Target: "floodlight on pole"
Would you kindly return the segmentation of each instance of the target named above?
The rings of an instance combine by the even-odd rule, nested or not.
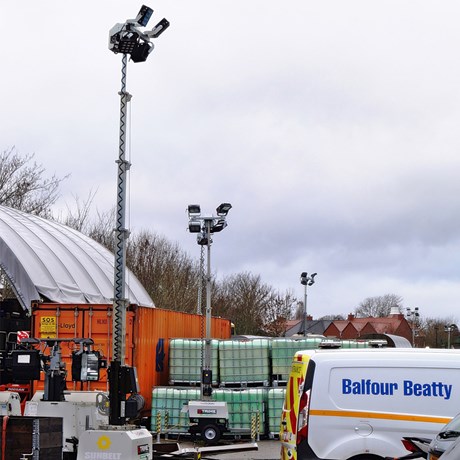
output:
[[[222,231],[227,225],[227,223],[225,219],[221,218],[221,219],[216,220],[211,229],[212,234],[213,233],[216,233]]]
[[[411,321],[412,339],[412,347],[415,347],[415,343],[416,329],[418,323],[418,319],[420,315],[419,312],[419,308],[417,307],[411,310],[411,308],[407,307],[406,310],[406,317]]]
[[[304,313],[303,326],[304,336],[308,335],[307,334],[307,286],[312,286],[315,282],[315,278],[317,275],[317,273],[313,273],[309,277],[307,272],[302,272],[300,276],[300,281],[303,286],[304,286]]]
[[[195,219],[191,219],[189,222],[189,229],[190,233],[200,233],[201,231],[201,223],[199,220]]]
[[[216,212],[218,216],[226,216],[231,208],[232,208],[232,205],[229,203],[222,203],[216,208]]]
[[[195,217],[199,216],[201,213],[201,209],[200,205],[194,204],[190,204],[192,205],[188,205],[188,214],[190,219],[192,216]]]
[[[150,19],[153,13],[153,9],[145,5],[143,5],[140,10],[135,20],[138,24],[144,27],[146,27],[148,22]]]
[[[204,263],[203,251],[205,245],[207,248],[206,290],[206,332],[204,353],[202,366],[201,389],[201,399],[210,401],[212,392],[211,345],[211,254],[212,234],[222,231],[227,225],[226,218],[229,211],[232,207],[230,203],[223,203],[216,208],[217,216],[201,216],[201,209],[200,205],[188,205],[189,224],[188,228],[191,233],[197,233],[197,242],[201,247],[202,255],[201,259]],[[201,312],[202,285],[201,280],[201,274],[203,270],[200,263],[200,281],[198,291],[198,301],[197,312]]]
[[[444,327],[444,331],[447,332],[448,336],[447,348],[450,349],[451,345],[451,332],[457,329],[457,325],[455,324],[449,324],[451,325],[447,325]]]
[[[126,393],[129,393],[123,383],[128,380],[125,375],[134,369],[126,367],[126,310],[128,306],[128,300],[125,295],[126,247],[126,242],[130,232],[125,226],[127,179],[127,173],[131,165],[125,158],[126,140],[127,108],[132,96],[127,92],[126,83],[128,54],[133,62],[144,62],[153,49],[153,45],[150,40],[156,37],[169,26],[169,22],[164,19],[150,32],[141,31],[140,27],[145,27],[153,13],[152,9],[143,5],[135,19],[129,19],[124,23],[115,25],[109,32],[109,50],[117,54],[122,53],[122,72],[120,96],[120,114],[119,149],[117,179],[117,193],[115,237],[114,287],[113,310],[112,359],[109,370],[109,395],[110,405],[109,424],[114,425],[123,425],[126,421]],[[156,28],[161,24],[160,31]]]
[[[125,55],[129,54],[133,62],[144,62],[153,50],[154,46],[151,42],[151,38],[157,38],[168,28],[170,24],[168,20],[164,18],[150,31],[143,31],[138,27],[145,27],[153,14],[153,10],[147,6],[143,5],[135,19],[129,19],[124,23],[118,23],[109,31],[109,49],[116,54],[121,53]]]

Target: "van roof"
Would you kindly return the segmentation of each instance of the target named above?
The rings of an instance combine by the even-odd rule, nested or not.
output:
[[[417,360],[425,359],[431,362],[436,361],[458,361],[460,367],[460,349],[430,349],[426,348],[422,349],[418,348],[411,349],[391,348],[369,348],[367,349],[315,349],[298,351],[295,355],[294,360],[301,360],[301,356],[308,356],[316,361],[320,360],[341,359],[357,359],[367,361],[375,361],[377,358],[376,364],[382,360],[400,360],[409,359],[417,356]],[[375,357],[378,353],[378,358]]]

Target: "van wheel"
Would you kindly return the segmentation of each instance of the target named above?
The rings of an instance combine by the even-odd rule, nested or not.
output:
[[[221,434],[220,429],[214,424],[209,424],[205,426],[204,426],[201,431],[201,436],[203,440],[204,440],[206,444],[215,444],[220,440]]]

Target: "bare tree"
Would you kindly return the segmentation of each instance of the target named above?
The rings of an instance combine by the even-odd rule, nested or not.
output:
[[[112,252],[114,252],[114,239],[115,217],[115,207],[108,211],[104,212],[96,211],[96,216],[91,218],[91,208],[95,195],[91,190],[86,199],[82,201],[78,196],[74,196],[75,202],[75,207],[71,207],[67,204],[67,213],[63,218],[60,214],[56,219],[60,222],[88,236],[105,247]]]
[[[93,239],[101,244],[113,253],[115,245],[114,239],[115,217],[115,206],[111,210],[104,212],[97,212],[97,217],[89,223],[83,223],[83,232]]]
[[[222,316],[231,319],[235,326],[238,334],[262,334],[266,322],[266,311],[270,302],[273,298],[273,288],[266,284],[262,283],[260,275],[254,275],[248,272],[245,272],[227,277],[216,287],[215,302],[215,311]]]
[[[148,231],[144,231],[131,237],[128,243],[127,252],[127,264],[145,288],[158,307],[187,312],[196,312],[199,272],[197,264],[181,249],[177,243],[171,243],[165,238]]]
[[[345,316],[340,314],[332,314],[328,315],[325,315],[317,319],[322,320],[328,320],[332,321],[341,320],[345,320]]]
[[[382,296],[373,297],[369,297],[362,301],[359,305],[355,310],[355,317],[385,317],[389,315],[392,308],[396,307],[400,311],[402,311],[402,304],[403,300],[400,296],[393,294],[386,294]]]
[[[91,209],[96,193],[95,191],[91,190],[88,194],[87,198],[82,201],[78,195],[74,195],[75,208],[72,208],[66,203],[67,211],[67,215],[63,218],[61,217],[57,219],[64,224],[82,233],[89,233],[99,220],[91,222],[90,219],[90,215]]]
[[[292,318],[295,306],[297,304],[297,300],[294,296],[293,292],[288,290],[284,294],[278,293],[272,295],[263,311],[263,326],[264,334],[270,336],[276,336],[274,337],[285,335],[287,321]]]
[[[424,336],[425,346],[432,348],[446,348],[449,341],[448,338],[448,333],[445,329],[445,327],[453,324],[458,325],[458,319],[452,316],[443,318],[420,318],[418,333]],[[451,332],[450,343],[455,346],[457,344],[460,333],[458,328],[452,328]]]
[[[230,319],[235,325],[236,333],[240,335],[259,335],[278,336],[283,335],[286,329],[286,321],[292,318],[295,307],[298,301],[290,290],[283,293],[275,291],[273,287],[262,282],[260,275],[255,275],[249,272],[244,272],[226,277],[220,281],[213,280],[213,314]]]
[[[45,170],[43,166],[33,161],[34,155],[32,154],[21,156],[14,147],[0,153],[0,204],[44,217],[51,217],[51,208],[59,196],[59,187],[62,181],[69,177],[59,178],[55,175],[48,178],[45,177]]]

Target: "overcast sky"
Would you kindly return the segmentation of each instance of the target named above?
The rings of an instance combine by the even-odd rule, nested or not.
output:
[[[128,64],[127,89],[132,95],[130,118],[130,149],[129,226],[132,231],[146,229],[178,242],[193,258],[200,253],[194,236],[188,233],[186,205],[197,202],[209,214],[222,202],[232,203],[227,230],[214,236],[212,270],[219,276],[246,271],[261,275],[262,281],[303,298],[299,277],[301,271],[317,272],[316,284],[308,290],[308,311],[314,316],[351,313],[363,298],[391,293],[404,297],[404,307],[418,307],[424,317],[460,317],[460,154],[460,3],[456,0],[359,0],[158,0],[149,4],[155,11],[149,28],[165,16],[172,26],[154,42],[155,49],[146,62]],[[108,30],[116,23],[135,17],[142,3],[120,0],[21,0],[0,4],[2,43],[0,51],[1,71],[0,149],[15,146],[21,154],[33,153],[49,174],[67,175],[57,212],[74,202],[73,195],[85,199],[90,191],[97,191],[93,206],[102,212],[115,206],[121,56],[108,51]]]

